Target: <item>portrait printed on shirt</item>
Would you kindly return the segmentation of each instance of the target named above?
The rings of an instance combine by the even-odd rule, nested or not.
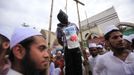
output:
[[[63,29],[64,34],[65,34],[67,41],[67,45],[69,49],[75,48],[80,46],[79,41],[76,30],[76,27],[73,25],[74,26],[70,26]]]

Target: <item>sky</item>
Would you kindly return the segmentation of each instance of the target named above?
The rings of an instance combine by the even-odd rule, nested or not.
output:
[[[30,27],[34,27],[39,30],[42,29],[48,30],[49,26],[50,15],[51,3],[52,0],[0,0],[0,27],[5,26],[11,29],[13,29],[17,27],[22,27],[23,24],[29,25]],[[115,9],[121,22],[130,22],[134,23],[134,14],[133,16],[134,10],[134,0],[78,0],[85,4],[85,6],[79,4],[80,18],[81,21],[85,19],[86,19],[86,13],[88,18],[97,14],[113,6]],[[64,10],[65,12],[66,0],[54,0],[53,10],[52,19],[52,27],[51,31],[55,32],[56,31],[57,23],[59,23],[59,21],[57,19],[57,15],[60,9]],[[78,26],[78,19],[77,15],[76,4],[74,0],[67,0],[67,13],[69,17],[69,21],[72,22],[76,23]]]

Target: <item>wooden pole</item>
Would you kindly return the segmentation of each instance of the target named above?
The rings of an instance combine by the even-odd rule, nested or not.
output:
[[[89,28],[89,35],[91,33],[89,23],[87,16],[86,10],[85,9],[85,14],[87,21],[86,19],[87,23],[87,27]]]
[[[81,47],[83,50],[83,43],[82,32],[80,20],[79,9],[78,4],[79,2],[82,6],[83,5],[85,4],[77,0],[73,0],[76,2],[77,9],[78,19],[79,28],[80,32],[81,43]]]
[[[67,0],[66,1],[65,9],[66,13],[67,15]]]
[[[53,7],[53,0],[52,0],[51,7],[50,17],[49,24],[49,28],[48,41],[48,48],[50,48],[51,43],[50,39],[51,41],[51,31],[52,19]]]

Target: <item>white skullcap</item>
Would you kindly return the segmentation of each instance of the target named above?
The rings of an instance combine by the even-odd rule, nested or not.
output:
[[[101,45],[97,45],[97,48],[103,48],[103,46]]]
[[[128,40],[126,41],[132,42],[131,39],[131,37],[129,36],[123,35],[123,39]]]
[[[10,48],[12,48],[19,43],[24,40],[32,36],[39,35],[43,35],[35,29],[31,28],[18,28],[16,29],[15,30],[11,38],[10,44]]]
[[[89,43],[89,48],[96,47],[97,47],[96,43]]]
[[[56,53],[63,54],[61,53],[63,52],[59,51]]]
[[[132,35],[129,35],[130,41],[131,43],[133,38],[134,40],[134,34],[130,34]]]
[[[11,38],[12,32],[10,28],[6,26],[0,26],[1,30],[0,28],[0,34],[4,36],[10,40]]]
[[[115,29],[118,30],[120,30],[114,25],[110,25],[105,27],[104,28],[103,32],[105,36],[108,32],[109,32]]]
[[[89,53],[89,50],[87,49],[84,51],[87,53]]]

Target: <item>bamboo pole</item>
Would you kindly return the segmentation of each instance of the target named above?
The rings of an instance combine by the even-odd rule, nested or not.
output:
[[[65,9],[67,15],[67,2],[69,1],[66,0],[66,2]]]
[[[49,24],[49,28],[48,41],[48,48],[50,48],[51,43],[50,39],[51,41],[51,31],[52,19],[53,7],[53,2],[55,1],[52,0],[51,7],[50,17]]]
[[[79,10],[78,3],[82,4],[80,5],[85,5],[83,3],[77,0],[73,0],[76,2],[77,11],[78,17],[78,21],[80,33],[81,43],[81,47],[83,50],[83,43],[82,32],[80,20]]]
[[[87,23],[87,27],[89,28],[89,35],[91,33],[89,23],[87,16],[86,10],[85,9],[85,14],[87,21],[86,19]]]

